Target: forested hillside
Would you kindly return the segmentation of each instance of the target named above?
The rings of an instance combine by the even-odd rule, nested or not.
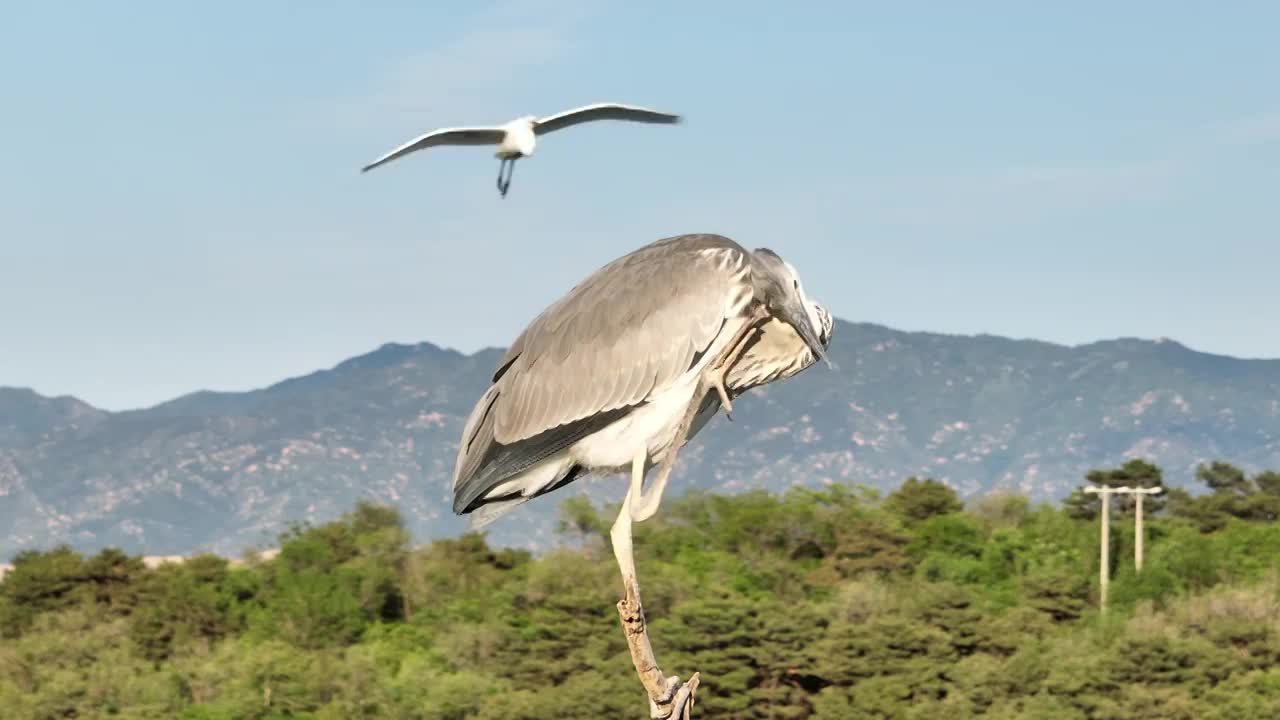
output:
[[[716,418],[681,454],[669,494],[695,489],[719,493],[821,486],[827,482],[864,484],[888,492],[910,474],[929,475],[952,486],[966,499],[1001,489],[1039,500],[1061,500],[1087,469],[1143,458],[1163,465],[1172,486],[1190,484],[1198,463],[1226,456],[1251,469],[1280,466],[1280,360],[1247,360],[1204,354],[1170,341],[1116,340],[1069,347],[1034,341],[904,332],[873,324],[836,321],[829,352],[839,369],[816,366],[790,380],[750,391],[735,403],[734,423]],[[468,355],[423,344],[388,345],[325,370],[245,393],[199,392],[144,410],[108,413],[75,400],[0,388],[0,561],[21,550],[67,543],[91,553],[109,546],[153,556],[202,552],[235,555],[250,546],[270,545],[292,521],[328,522],[363,500],[397,507],[415,541],[459,536],[467,522],[451,513],[450,482],[463,422],[490,380],[502,353],[491,349]],[[621,501],[622,482],[609,478],[596,482],[581,481],[545,500],[536,500],[491,527],[492,544],[539,550],[554,543],[555,512],[564,495],[586,490],[597,503]]]
[[[637,557],[655,651],[669,673],[702,672],[695,717],[779,719],[917,718],[1238,720],[1280,717],[1280,474],[1244,472],[1219,462],[1199,469],[1204,496],[1172,490],[1150,506],[1144,571],[1133,573],[1131,508],[1113,507],[1113,582],[1108,613],[1097,612],[1098,528],[1094,498],[1077,493],[1063,506],[1032,506],[1019,495],[993,495],[965,507],[941,482],[911,479],[886,497],[849,485],[725,496],[696,493],[672,500],[655,519],[637,527]],[[613,511],[575,497],[561,506],[560,532],[569,546],[538,557],[519,550],[496,550],[475,534],[411,549],[401,518],[391,509],[361,504],[337,522],[289,531],[274,559],[233,563],[211,555],[150,570],[137,558],[109,550],[85,558],[66,548],[22,553],[0,585],[0,707],[5,718],[351,719],[358,718],[550,720],[646,717],[645,701],[626,652],[614,607],[621,586],[607,540]],[[1160,485],[1160,469],[1138,461],[1089,476],[1101,484]]]

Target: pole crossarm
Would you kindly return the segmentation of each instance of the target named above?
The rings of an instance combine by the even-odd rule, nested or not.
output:
[[[1146,488],[1131,488],[1127,486],[1117,487],[1108,487],[1088,486],[1084,488],[1084,492],[1092,494],[1142,494],[1146,495],[1153,494],[1158,494],[1162,492],[1164,488],[1159,486]]]

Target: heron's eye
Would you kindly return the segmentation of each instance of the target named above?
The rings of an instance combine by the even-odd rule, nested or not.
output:
[[[793,289],[798,291],[798,280],[793,280]]]

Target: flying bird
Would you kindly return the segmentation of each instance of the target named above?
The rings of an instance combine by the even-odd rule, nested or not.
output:
[[[507,194],[516,160],[534,155],[537,136],[582,123],[599,120],[623,120],[647,123],[672,124],[681,122],[680,116],[635,106],[613,103],[596,103],[542,118],[524,116],[500,126],[451,128],[438,129],[420,136],[396,148],[362,168],[362,173],[417,150],[440,145],[498,145],[495,156],[501,159],[497,182],[498,189],[503,198]]]
[[[588,473],[630,473],[631,483],[610,535],[626,593],[619,607],[636,667],[650,699],[653,717],[685,718],[697,685],[697,674],[682,686],[677,678],[664,678],[652,656],[642,614],[631,542],[631,525],[655,514],[678,450],[720,410],[732,412],[732,398],[751,388],[790,377],[825,358],[833,327],[831,314],[806,296],[795,268],[769,249],[748,250],[723,235],[693,234],[659,240],[604,265],[535,317],[506,353],[465,424],[453,476],[453,512],[470,515],[474,530],[530,500],[556,490]],[[645,492],[644,475],[656,465],[659,471]]]

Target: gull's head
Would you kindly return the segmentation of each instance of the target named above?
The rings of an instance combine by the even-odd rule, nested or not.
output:
[[[537,122],[537,117],[533,115],[525,115],[517,118],[506,124],[506,129],[516,129],[531,130]]]

